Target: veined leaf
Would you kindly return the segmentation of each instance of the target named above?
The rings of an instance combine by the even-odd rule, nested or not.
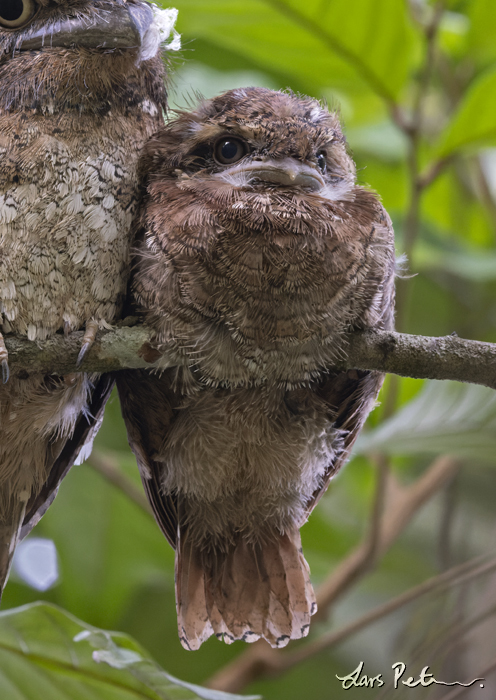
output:
[[[450,123],[445,130],[438,147],[439,156],[444,157],[457,150],[469,148],[483,148],[496,144],[496,66],[476,79],[466,93],[459,107]]]
[[[203,39],[223,49],[248,57],[260,70],[290,76],[292,80],[305,82],[316,87],[346,85],[358,75],[374,91],[387,100],[393,100],[404,85],[416,56],[414,49],[416,34],[410,24],[406,3],[395,0],[354,0],[353,4],[345,0],[309,0],[304,3],[293,0],[222,0],[206,3],[201,0],[182,0],[175,3],[179,10],[179,28],[185,39]]]
[[[389,454],[450,454],[456,457],[481,461],[496,464],[496,391],[485,387],[451,382],[432,381],[426,384],[426,388],[396,414],[375,429],[360,436],[354,451],[360,453],[379,451]]]
[[[4,700],[112,700],[254,700],[259,696],[239,696],[216,691],[181,681],[165,672],[136,642],[126,635],[98,629],[88,625],[55,606],[36,603],[0,613],[0,697]]]

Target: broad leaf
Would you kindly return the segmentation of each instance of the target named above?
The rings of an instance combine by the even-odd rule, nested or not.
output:
[[[438,149],[440,156],[446,156],[455,151],[468,148],[472,149],[490,146],[496,144],[496,66],[477,78],[465,94],[463,99],[451,122],[446,129],[441,139]]]
[[[168,674],[153,661],[136,642],[126,635],[104,631],[88,625],[57,607],[45,604],[37,603],[0,613],[0,697],[4,700],[95,700],[135,700],[139,699],[164,700],[238,700],[247,696],[232,695],[212,690],[181,681]],[[255,700],[255,696],[250,696],[249,700]]]
[[[468,38],[471,60],[476,60],[478,65],[487,65],[496,60],[496,43],[494,39],[496,32],[496,14],[493,0],[477,0],[473,2],[466,3],[466,10],[470,23]]]
[[[405,3],[394,0],[355,0],[351,4],[346,0],[336,0],[329,2],[310,0],[304,3],[294,0],[222,0],[206,3],[202,0],[183,0],[175,4],[179,10],[179,28],[187,42],[188,38],[201,39],[217,46],[220,54],[223,50],[247,57],[254,65],[266,72],[286,75],[299,84],[305,83],[316,87],[348,85],[358,77],[374,91],[389,100],[394,98],[404,85],[416,55],[412,49],[416,38],[410,23]]]
[[[425,389],[390,419],[368,433],[361,435],[355,447],[355,453],[379,451],[389,454],[411,455],[416,454],[450,454],[457,457],[496,464],[496,392],[489,388],[452,382],[431,381],[427,383]]]

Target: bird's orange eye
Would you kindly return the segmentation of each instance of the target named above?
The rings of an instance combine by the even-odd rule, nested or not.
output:
[[[0,5],[0,27],[8,29],[16,29],[22,27],[31,20],[37,10],[37,6],[34,0],[1,0]]]
[[[223,137],[216,142],[214,149],[214,157],[217,162],[224,165],[235,163],[241,159],[247,152],[247,147],[244,141],[240,139],[232,137]]]

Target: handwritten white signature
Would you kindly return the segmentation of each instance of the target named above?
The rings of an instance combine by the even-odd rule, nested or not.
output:
[[[429,666],[424,667],[421,671],[417,679],[410,675],[406,680],[401,680],[406,670],[406,665],[402,662],[396,662],[391,666],[394,672],[393,683],[395,689],[397,689],[400,681],[405,686],[413,688],[418,686],[427,687],[433,684],[437,684],[449,686],[459,685],[460,686],[469,687],[479,681],[481,682],[480,687],[484,687],[484,678],[477,678],[468,683],[462,683],[457,681],[451,682],[438,681],[429,671]],[[341,677],[336,675],[336,677],[341,683],[343,689],[348,689],[352,687],[382,687],[384,684],[382,673],[372,677],[362,673],[364,668],[364,662],[361,660],[356,669],[346,676]]]

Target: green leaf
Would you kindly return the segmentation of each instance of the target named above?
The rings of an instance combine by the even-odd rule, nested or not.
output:
[[[134,640],[124,634],[104,631],[88,625],[55,606],[37,603],[0,613],[0,695],[3,700],[94,700],[220,700],[240,700],[248,696],[231,695],[184,682],[170,675],[154,662]],[[256,696],[250,696],[247,700],[255,700]]]
[[[415,270],[439,269],[448,272],[461,278],[481,283],[487,281],[496,280],[496,252],[491,249],[479,252],[469,248],[449,251],[445,250],[440,246],[436,246],[421,242],[415,249]]]
[[[416,56],[413,50],[416,36],[410,24],[405,3],[394,0],[354,0],[351,6],[347,0],[335,0],[328,2],[309,0],[305,3],[287,0],[219,0],[207,3],[202,0],[181,0],[175,4],[179,10],[179,29],[187,42],[199,38],[217,46],[220,54],[224,50],[245,56],[264,72],[290,76],[291,80],[314,88],[346,86],[358,77],[375,92],[388,101],[395,98],[404,85]]]
[[[478,149],[496,144],[496,66],[475,80],[465,94],[450,123],[445,130],[438,146],[438,152],[441,157],[445,157],[455,151],[462,149]]]
[[[361,453],[379,451],[389,454],[411,455],[430,454],[448,454],[461,458],[496,464],[496,392],[489,388],[452,382],[431,381],[426,384],[426,388],[396,414],[377,428],[359,437],[354,452]]]
[[[496,34],[496,14],[494,10],[494,0],[477,0],[473,2],[466,3],[466,11],[470,21],[470,29],[468,35],[468,40],[471,60],[476,61],[477,65],[487,66],[496,59],[496,43],[494,39]]]
[[[404,134],[393,124],[386,120],[379,123],[366,125],[361,127],[349,129],[347,132],[347,138],[354,153],[359,151],[369,156],[373,156],[385,162],[398,163],[404,160],[406,156],[408,145]]]
[[[170,91],[168,97],[169,107],[174,109],[183,108],[191,101],[191,97],[200,94],[206,98],[211,98],[224,91],[240,87],[259,86],[277,89],[277,85],[267,76],[262,73],[253,70],[221,71],[201,63],[189,62],[175,74],[175,84]],[[181,84],[181,90],[173,88]]]

